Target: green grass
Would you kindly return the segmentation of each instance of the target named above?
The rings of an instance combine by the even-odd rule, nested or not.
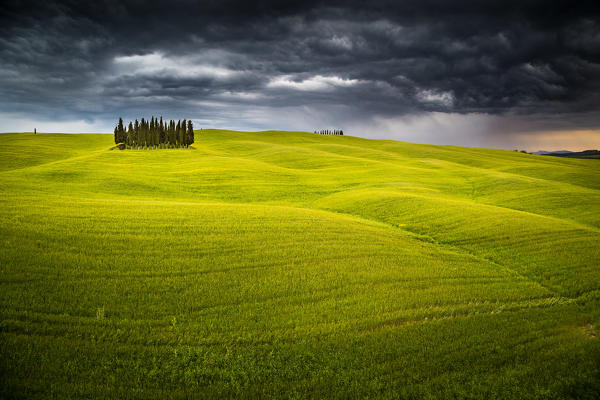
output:
[[[595,399],[600,395],[600,169],[599,161],[536,156],[506,151],[415,144],[294,132],[244,132],[197,130],[195,149],[110,151],[112,135],[0,134],[0,398],[220,398]]]

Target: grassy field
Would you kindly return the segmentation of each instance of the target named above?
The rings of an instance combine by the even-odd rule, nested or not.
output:
[[[195,149],[111,151],[112,135],[0,134],[0,398],[220,398],[598,399],[600,389],[600,161],[536,156],[506,151],[415,144],[294,132],[244,132],[197,130]]]

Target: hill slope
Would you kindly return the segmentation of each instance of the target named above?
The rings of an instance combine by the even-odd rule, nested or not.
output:
[[[600,170],[596,161],[545,157],[505,151],[416,144],[294,132],[243,132],[201,130],[194,150],[112,151],[110,135],[0,134],[0,338],[1,395],[35,397],[248,397],[565,398],[594,398],[600,395],[600,347],[597,336],[600,319]]]

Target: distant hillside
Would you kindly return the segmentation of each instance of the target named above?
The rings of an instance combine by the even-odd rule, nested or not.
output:
[[[541,150],[539,151],[533,152],[530,154],[539,155],[543,155],[560,154],[564,154],[571,153],[573,152],[568,150],[564,150],[550,151]]]
[[[579,152],[573,152],[565,150],[555,151],[553,152],[543,151],[544,150],[532,153],[536,155],[544,155],[560,157],[576,158],[593,159],[600,159],[600,151],[596,150],[587,150]]]

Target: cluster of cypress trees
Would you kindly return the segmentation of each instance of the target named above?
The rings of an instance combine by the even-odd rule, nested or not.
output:
[[[343,130],[339,129],[341,130],[326,130],[316,131],[315,129],[314,133],[324,135],[343,135]]]
[[[163,123],[162,115],[160,119],[153,117],[149,121],[142,118],[140,122],[136,119],[134,123],[130,121],[126,129],[121,117],[114,131],[114,136],[115,144],[136,149],[145,148],[149,149],[168,148],[186,148],[194,143],[194,134],[192,120],[179,120],[176,122],[173,120]]]

